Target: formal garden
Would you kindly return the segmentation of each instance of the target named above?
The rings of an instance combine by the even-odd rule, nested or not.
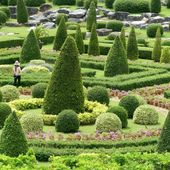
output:
[[[0,170],[7,170],[86,170],[170,170],[170,73],[170,0],[39,0],[0,0]]]

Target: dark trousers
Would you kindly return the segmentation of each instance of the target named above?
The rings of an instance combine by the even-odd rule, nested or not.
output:
[[[20,86],[21,78],[21,76],[19,75],[14,75],[14,85],[16,86]]]

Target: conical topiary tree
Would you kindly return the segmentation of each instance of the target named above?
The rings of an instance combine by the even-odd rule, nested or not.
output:
[[[160,60],[160,63],[170,63],[170,52],[168,47],[165,47],[163,50]]]
[[[44,112],[47,114],[54,114],[56,115],[65,109],[71,109],[75,111],[77,113],[82,112],[84,107],[84,99],[83,88],[81,72],[80,63],[79,64],[78,54],[79,54],[74,38],[68,36],[61,50],[60,56],[58,57],[56,62],[55,65],[48,88],[45,95],[44,102]]]
[[[63,16],[62,19],[60,21],[56,34],[53,47],[53,50],[57,50],[56,51],[60,50],[67,37],[67,30],[65,22],[65,18]]]
[[[17,22],[20,23],[27,23],[28,21],[28,12],[24,2],[24,0],[17,0]]]
[[[170,8],[170,0],[167,0],[167,8]]]
[[[135,60],[138,59],[139,55],[139,53],[137,43],[135,29],[132,25],[131,30],[128,38],[127,49],[127,58],[131,60]]]
[[[161,11],[161,0],[150,0],[150,11],[153,13],[160,13]]]
[[[83,54],[85,52],[84,41],[83,43],[83,38],[80,26],[78,24],[76,32],[75,39],[77,46],[78,49],[80,54]]]
[[[159,140],[157,150],[159,150],[157,151],[161,153],[162,152],[170,152],[170,112],[169,112],[165,121],[161,134]]]
[[[95,22],[96,25],[96,7],[94,1],[92,1],[90,5],[90,7],[88,11],[87,18],[87,30],[90,31],[92,30],[92,27]]]
[[[120,38],[122,42],[124,48],[126,49],[126,40],[125,31],[124,27],[122,27],[120,35]]]
[[[28,150],[28,146],[26,138],[21,126],[21,125],[17,116],[15,112],[12,112],[6,120],[5,123],[0,139],[0,148],[1,153],[2,153],[8,156],[15,157],[19,156],[21,154],[26,154],[26,153]]]
[[[99,46],[98,37],[96,29],[96,23],[95,25],[94,23],[92,28],[90,40],[88,48],[88,55],[99,56],[100,54],[100,50]]]
[[[41,55],[39,47],[38,41],[34,32],[34,30],[31,30],[25,40],[23,44],[23,45],[20,57],[20,61],[23,63],[29,62],[31,60],[36,59],[40,59],[41,57]]]
[[[129,72],[127,59],[126,52],[121,41],[119,37],[115,37],[117,38],[114,41],[114,43],[110,50],[108,55],[107,58],[104,70],[104,75],[107,77],[112,77],[119,74],[127,74]]]
[[[156,34],[156,38],[153,49],[152,54],[152,58],[155,62],[159,62],[160,61],[161,53],[161,37],[160,28],[158,28]]]

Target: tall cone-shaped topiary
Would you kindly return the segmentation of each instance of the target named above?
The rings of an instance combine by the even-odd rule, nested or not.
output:
[[[153,13],[160,13],[161,11],[161,0],[150,0],[150,11]]]
[[[27,23],[28,21],[28,12],[24,2],[24,0],[17,0],[17,22],[20,23]]]
[[[165,121],[161,134],[159,140],[157,150],[159,150],[157,151],[161,153],[162,152],[170,152],[170,112],[169,112]]]
[[[90,5],[90,7],[88,11],[87,18],[87,30],[90,31],[92,30],[92,27],[95,22],[96,25],[96,7],[94,1],[92,1]]]
[[[160,61],[161,53],[161,37],[160,28],[158,28],[156,34],[156,39],[155,40],[153,49],[152,54],[152,58],[155,62],[159,62]]]
[[[136,37],[135,29],[132,25],[131,30],[128,38],[127,49],[127,58],[131,60],[135,60],[138,59],[139,55],[138,47]]]
[[[124,48],[126,49],[126,40],[125,31],[124,27],[122,27],[120,35],[120,38],[122,42]]]
[[[98,37],[96,29],[96,23],[95,25],[94,23],[92,28],[90,40],[88,48],[88,55],[99,56],[100,54],[100,50],[99,46]]]
[[[163,50],[160,60],[160,63],[170,63],[170,54],[169,47],[165,47]]]
[[[65,22],[65,20],[64,15],[60,21],[56,34],[53,47],[53,50],[57,50],[56,51],[60,50],[67,37],[67,30]]]
[[[78,49],[80,54],[83,54],[85,51],[84,42],[83,41],[83,37],[80,26],[79,24],[77,27],[75,38],[75,39],[77,46]]]
[[[77,113],[82,112],[84,107],[84,97],[82,80],[80,64],[79,62],[78,55],[79,54],[74,38],[68,36],[61,50],[60,56],[58,57],[56,62],[55,65],[48,88],[45,95],[44,102],[44,106],[43,106],[45,114],[52,114],[56,115],[65,109],[71,109],[75,111]]]
[[[41,57],[41,55],[39,47],[38,41],[34,32],[34,30],[30,30],[30,31],[23,44],[23,45],[20,57],[20,61],[23,63],[29,62],[31,60],[36,59],[40,59]]]
[[[4,129],[3,127],[2,133],[0,139],[0,149],[1,153],[2,153],[8,156],[12,157],[16,157],[20,155],[21,154],[26,154],[26,153],[28,150],[28,146],[26,138],[21,126],[21,125],[17,116],[15,112],[12,112],[8,117],[5,122]]]
[[[114,39],[114,43],[109,52],[107,58],[104,70],[104,76],[108,77],[112,77],[116,75],[123,74],[127,74],[129,72],[128,65],[127,57],[126,52],[121,41],[119,37],[116,37],[115,41]]]

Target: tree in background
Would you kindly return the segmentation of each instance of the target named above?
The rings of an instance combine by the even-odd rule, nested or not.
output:
[[[28,21],[28,13],[27,9],[23,0],[17,0],[17,22],[20,23],[27,23]]]

